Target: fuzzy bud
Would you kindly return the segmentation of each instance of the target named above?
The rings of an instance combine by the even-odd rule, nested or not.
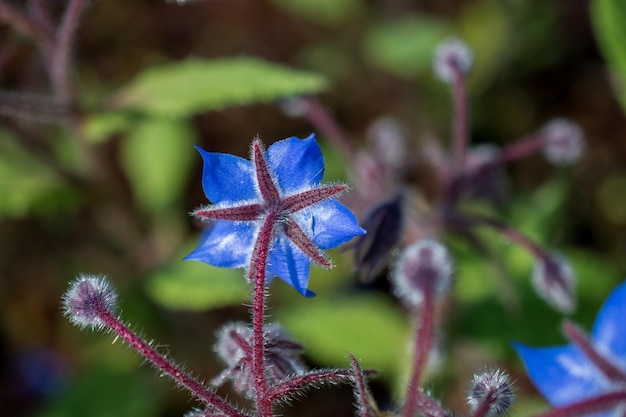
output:
[[[373,156],[393,170],[401,169],[407,156],[406,136],[402,125],[395,119],[391,117],[381,117],[368,126],[366,135],[369,147]]]
[[[426,295],[437,297],[443,295],[451,285],[452,279],[452,263],[447,250],[441,243],[430,239],[425,239],[413,244],[404,250],[398,261],[392,276],[395,291],[398,296],[412,305],[419,305]]]
[[[447,83],[452,83],[458,75],[466,74],[471,68],[473,61],[473,54],[465,43],[458,39],[448,39],[438,45],[435,52],[434,65],[434,70],[436,77]]]
[[[535,263],[532,275],[532,281],[538,295],[545,299],[552,307],[561,312],[569,314],[575,310],[575,278],[573,270],[570,264],[565,258],[558,254],[554,254],[551,256],[537,259]]]
[[[566,165],[574,163],[582,156],[585,146],[584,135],[579,125],[567,119],[559,118],[548,123],[543,129],[543,133],[545,137],[545,143],[544,154],[547,160],[553,164],[558,165]]]
[[[467,399],[473,414],[483,417],[500,416],[504,414],[508,411],[515,400],[515,396],[513,386],[508,375],[500,370],[486,371],[474,376],[473,384]]]
[[[90,327],[93,329],[100,329],[105,326],[100,317],[102,313],[116,311],[117,294],[111,287],[105,276],[81,275],[71,283],[70,287],[63,297],[63,304],[65,314],[74,325],[83,328]]]
[[[253,350],[253,334],[251,329],[243,323],[232,323],[223,327],[218,333],[218,338],[215,349],[218,356],[228,367],[217,377],[212,381],[212,385],[220,385],[227,379],[231,380],[236,391],[250,397],[254,395],[254,376],[252,372]],[[268,384],[273,385],[290,375],[303,373],[305,369],[301,363],[299,357],[302,351],[301,346],[289,340],[285,332],[279,327],[275,325],[268,325],[265,336],[266,342],[265,356]]]

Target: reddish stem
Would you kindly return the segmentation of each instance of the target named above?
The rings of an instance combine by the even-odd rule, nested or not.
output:
[[[304,98],[305,116],[314,127],[319,131],[330,141],[331,141],[340,152],[349,159],[352,159],[356,151],[355,147],[352,144],[350,139],[343,129],[339,125],[317,99],[313,98]]]
[[[257,237],[251,259],[248,280],[254,280],[255,284],[253,299],[252,320],[253,324],[252,371],[254,377],[256,408],[259,417],[272,417],[272,403],[267,398],[268,385],[265,370],[265,333],[264,328],[266,291],[265,286],[267,262],[271,243],[273,239],[275,226],[278,220],[278,215],[274,212],[270,212],[262,224]]]
[[[407,388],[405,403],[402,412],[402,417],[413,417],[421,406],[420,384],[425,368],[432,344],[434,320],[434,289],[430,288],[425,288],[423,299],[418,308],[418,321],[415,334],[414,345],[413,372]]]
[[[225,415],[232,417],[245,417],[245,414],[238,411],[223,400],[216,394],[203,385],[188,374],[173,364],[133,332],[126,326],[108,310],[104,309],[98,313],[98,317],[114,332],[124,340],[147,360],[154,364],[159,370],[167,374],[179,384],[191,392],[194,396]]]

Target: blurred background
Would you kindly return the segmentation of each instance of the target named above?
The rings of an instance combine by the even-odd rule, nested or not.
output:
[[[274,100],[308,92],[345,132],[355,150],[365,147],[372,125],[385,116],[398,125],[411,156],[429,142],[448,148],[452,122],[449,88],[432,76],[432,51],[441,40],[453,35],[465,40],[475,53],[475,65],[468,79],[472,143],[502,146],[531,133],[555,117],[567,117],[580,124],[586,135],[587,149],[580,162],[565,168],[552,167],[540,154],[507,166],[507,198],[497,207],[482,208],[570,259],[579,279],[576,321],[588,330],[603,299],[624,277],[626,245],[626,125],[620,101],[620,66],[607,39],[611,38],[598,3],[581,0],[210,0],[181,3],[152,0],[91,1],[77,30],[72,74],[74,100],[69,116],[58,117],[56,106],[32,95],[51,96],[45,62],[32,39],[15,30],[6,14],[0,17],[0,91],[23,94],[25,104],[39,104],[16,114],[6,97],[0,101],[0,308],[0,416],[181,416],[195,405],[188,396],[109,335],[79,331],[64,319],[59,301],[68,284],[80,272],[108,275],[118,290],[124,320],[203,379],[210,380],[222,370],[213,353],[214,331],[229,321],[248,319],[247,288],[240,272],[180,260],[195,247],[200,228],[186,213],[205,202],[201,187],[201,162],[191,145],[247,157],[249,142],[258,134],[266,144],[290,136],[305,137],[316,130],[316,122],[298,112],[298,101]],[[497,366],[512,373],[521,399],[513,414],[525,416],[548,407],[533,389],[510,345],[513,340],[533,345],[564,344],[559,328],[562,316],[545,305],[530,288],[531,257],[495,233],[480,234],[492,256],[485,256],[452,234],[444,236],[457,262],[456,288],[441,307],[438,347],[426,387],[455,413],[466,413],[465,397],[473,373]],[[413,322],[407,311],[390,293],[385,269],[373,283],[359,283],[349,250],[331,252],[337,267],[330,271],[314,268],[310,286],[319,296],[307,300],[279,281],[272,286],[270,320],[280,321],[306,349],[306,361],[313,367],[347,367],[349,351],[354,353],[366,369],[380,370],[372,388],[382,408],[393,406],[408,372],[406,344]],[[292,90],[264,94],[258,81],[240,81],[254,96],[239,101],[217,95],[220,85],[201,71],[212,59],[223,58],[255,58],[295,70]],[[353,415],[351,387],[325,387],[281,410],[284,416]],[[333,139],[317,132],[327,163],[326,180],[352,181],[355,171]],[[428,205],[436,197],[437,182],[425,159],[405,177]],[[61,0],[2,1],[18,10],[37,7],[54,23],[60,21],[66,2]],[[219,389],[240,405],[246,402],[226,387]],[[195,92],[202,97],[181,98],[181,90]]]

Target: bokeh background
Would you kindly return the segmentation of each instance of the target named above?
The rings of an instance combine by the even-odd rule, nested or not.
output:
[[[364,147],[370,126],[382,117],[392,117],[401,127],[410,153],[418,154],[426,140],[449,144],[451,119],[449,90],[432,76],[432,54],[437,43],[453,34],[465,40],[475,52],[475,65],[468,81],[472,142],[502,145],[533,132],[554,117],[567,117],[582,125],[588,143],[584,157],[572,167],[554,168],[539,155],[507,166],[508,197],[500,207],[487,210],[547,247],[561,251],[570,259],[579,278],[576,321],[588,329],[607,292],[623,279],[626,268],[626,125],[618,98],[619,76],[597,41],[599,28],[592,24],[589,1],[579,0],[227,0],[205,0],[182,4],[153,0],[94,0],[85,11],[75,42],[73,77],[78,107],[70,123],[37,112],[29,117],[13,117],[4,105],[0,122],[0,416],[179,416],[194,406],[189,397],[110,336],[79,331],[63,317],[59,301],[69,282],[80,272],[107,274],[118,289],[123,319],[206,381],[221,372],[212,348],[215,330],[231,320],[247,320],[246,288],[240,271],[226,271],[180,261],[195,245],[200,228],[186,213],[203,203],[200,159],[190,147],[195,143],[209,150],[246,156],[251,139],[258,134],[266,144],[288,136],[306,137],[317,128],[307,118],[292,114],[293,102],[261,100],[254,104],[181,114],[128,112],[114,123],[102,115],[117,105],[142,72],[192,58],[254,57],[324,77],[327,85],[316,97],[357,148]],[[547,408],[527,379],[509,343],[514,340],[536,345],[563,343],[558,324],[562,318],[534,294],[529,283],[532,258],[494,233],[481,235],[493,256],[485,256],[453,235],[443,236],[457,260],[456,286],[441,308],[440,345],[426,386],[453,411],[467,413],[464,400],[472,375],[486,367],[499,367],[513,374],[521,401],[513,413],[522,416]],[[372,386],[382,407],[392,407],[407,372],[406,342],[412,322],[407,311],[390,293],[385,270],[374,283],[361,284],[353,270],[350,250],[331,253],[338,267],[330,271],[314,269],[311,288],[319,294],[315,300],[304,299],[279,281],[272,288],[271,320],[281,321],[306,348],[310,366],[348,366],[347,352],[354,352],[364,367],[381,371]],[[50,95],[44,64],[33,42],[3,21],[0,30],[0,91]],[[280,411],[286,416],[353,415],[350,387],[326,387]],[[350,164],[328,137],[318,136],[327,160],[327,179],[350,181]],[[427,160],[421,160],[407,181],[430,202],[437,186]],[[66,1],[47,0],[53,22],[59,19]],[[213,87],[201,77],[187,82],[210,96]],[[17,8],[27,7],[22,1],[3,1]],[[229,392],[233,400],[244,405],[246,401]]]

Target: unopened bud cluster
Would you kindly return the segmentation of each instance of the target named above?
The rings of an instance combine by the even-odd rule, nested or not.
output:
[[[585,146],[584,135],[581,128],[575,123],[569,120],[562,118],[558,118],[548,123],[543,129],[543,133],[545,137],[545,143],[544,154],[547,160],[556,165],[567,165],[575,162],[582,156]]]
[[[437,48],[435,52],[434,65],[434,72],[439,79],[447,83],[453,83],[456,77],[467,73],[471,68],[473,61],[473,54],[465,43],[458,39],[450,39],[441,43]]]
[[[218,356],[228,368],[212,381],[212,385],[220,385],[227,380],[231,381],[235,390],[240,393],[249,396],[253,396],[255,384],[252,372],[253,350],[252,342],[253,336],[252,330],[246,324],[237,322],[226,325],[218,333],[218,337],[215,349]],[[268,325],[266,329],[266,336],[265,357],[268,382],[273,385],[291,375],[300,374],[306,370],[300,361],[301,346],[289,340],[287,334],[277,325]]]
[[[76,280],[71,283],[70,287],[63,297],[63,305],[65,313],[72,323],[81,328],[90,327],[93,329],[102,329],[105,325],[101,319],[102,314],[106,312],[114,312],[117,306],[117,295],[104,276],[84,275],[80,275]]]
[[[412,305],[419,305],[427,295],[437,297],[444,294],[450,286],[452,281],[452,263],[447,250],[441,243],[431,239],[424,239],[406,248],[398,261],[392,276],[395,291],[398,296]]]
[[[532,282],[537,293],[543,298],[554,308],[564,313],[571,313],[575,308],[575,279],[574,272],[570,264],[565,258],[558,254],[553,254],[544,258],[539,258],[535,263],[532,275]]]
[[[513,386],[508,375],[500,370],[486,371],[474,376],[472,387],[468,396],[467,401],[473,413],[477,413],[484,417],[493,417],[500,416],[507,412],[515,400],[515,395]]]

